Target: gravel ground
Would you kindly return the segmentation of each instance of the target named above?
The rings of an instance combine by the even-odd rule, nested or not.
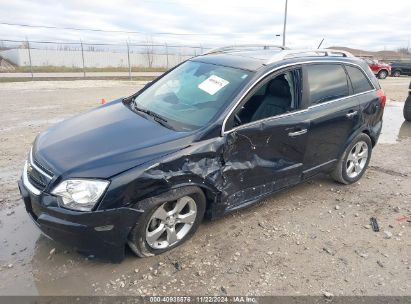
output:
[[[193,238],[184,245],[160,256],[143,259],[136,258],[128,251],[126,261],[120,264],[110,264],[88,259],[69,248],[41,236],[25,212],[16,184],[29,148],[36,134],[50,125],[100,104],[101,98],[108,100],[130,94],[143,85],[139,82],[119,81],[63,81],[12,83],[0,83],[0,140],[1,144],[0,175],[0,295],[31,294],[38,295],[196,295],[315,295],[411,295],[411,223],[406,221],[411,219],[411,124],[403,121],[402,106],[406,96],[410,77],[384,79],[381,83],[390,100],[386,106],[384,127],[380,142],[374,150],[370,167],[360,182],[349,186],[340,186],[326,176],[320,176],[308,182],[277,194],[255,206],[236,212],[214,221],[205,221]],[[373,232],[370,226],[370,217],[377,217],[381,232]]]

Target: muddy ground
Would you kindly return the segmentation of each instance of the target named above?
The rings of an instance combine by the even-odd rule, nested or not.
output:
[[[25,212],[16,184],[29,148],[36,134],[50,125],[80,112],[99,105],[102,97],[108,100],[134,92],[143,83],[123,81],[63,81],[12,83],[0,83],[0,295],[204,295],[320,295],[326,292],[336,295],[411,295],[411,224],[406,220],[411,218],[411,124],[403,121],[402,108],[411,78],[401,77],[380,81],[390,100],[386,106],[384,128],[379,143],[373,152],[370,167],[360,182],[350,186],[338,185],[326,176],[320,176],[306,183],[275,195],[256,206],[229,215],[218,220],[204,222],[194,237],[180,248],[156,257],[140,259],[128,252],[126,260],[120,264],[111,264],[88,259],[69,248],[41,236]],[[376,217],[382,232],[373,232],[369,224],[370,217]]]

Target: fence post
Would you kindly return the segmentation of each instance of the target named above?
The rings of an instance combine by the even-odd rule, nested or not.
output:
[[[168,46],[166,42],[165,41],[166,55],[166,67],[168,70],[169,66],[169,61]]]
[[[82,40],[80,41],[81,47],[82,60],[83,70],[83,75],[84,79],[86,77],[85,66],[84,53],[83,44]]]
[[[26,38],[28,53],[29,58],[30,70],[32,80],[34,78],[32,66],[31,52],[30,48],[30,44],[27,38]]]
[[[128,63],[129,79],[132,80],[131,71],[130,53],[129,47],[129,43],[130,42],[126,41],[127,47]]]

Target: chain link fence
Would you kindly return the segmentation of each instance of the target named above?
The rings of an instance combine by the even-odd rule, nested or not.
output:
[[[0,72],[30,73],[32,77],[36,73],[78,73],[82,78],[100,73],[111,74],[111,76],[127,76],[131,78],[134,72],[158,72],[166,70],[192,57],[205,52],[208,48],[192,45],[178,45],[163,43],[134,43],[126,41],[122,44],[75,42],[37,41],[0,40]]]

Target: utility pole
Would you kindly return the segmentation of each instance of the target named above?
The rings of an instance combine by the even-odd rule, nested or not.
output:
[[[31,76],[32,80],[34,78],[32,65],[31,52],[30,47],[30,43],[28,39],[27,38],[26,36],[26,40],[28,52],[29,59],[30,69]]]
[[[285,0],[285,9],[284,18],[283,35],[283,47],[285,47],[286,39],[286,30],[287,16],[287,12],[288,0]]]
[[[131,71],[130,53],[129,43],[130,42],[126,41],[127,47],[127,52],[128,64],[128,68],[129,80],[132,80]]]
[[[85,67],[84,52],[83,44],[82,40],[80,41],[81,47],[82,62],[83,70],[83,78],[87,77],[86,76]]]

